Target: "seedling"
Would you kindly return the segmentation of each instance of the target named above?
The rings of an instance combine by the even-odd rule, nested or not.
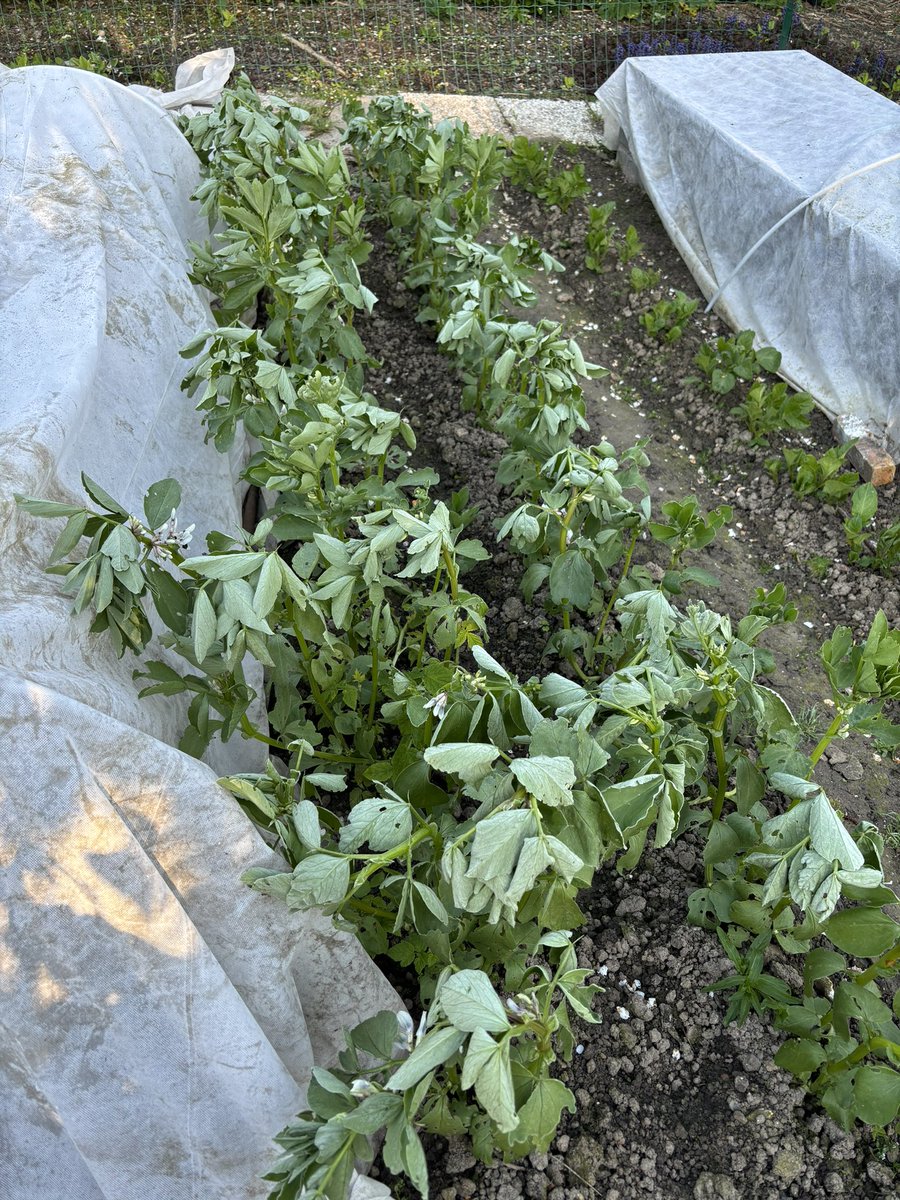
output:
[[[659,271],[637,267],[632,267],[629,276],[630,285],[632,292],[640,294],[645,291],[651,290],[657,286],[660,281],[661,276]]]
[[[720,338],[713,344],[708,343],[701,347],[694,361],[708,380],[711,390],[718,394],[727,394],[733,390],[739,381],[749,382],[765,371],[772,373],[777,371],[781,362],[781,354],[773,348],[754,349],[755,333],[746,329],[733,338]]]
[[[699,301],[690,299],[682,292],[676,291],[673,298],[660,300],[650,310],[640,315],[640,322],[646,332],[668,344],[675,342],[682,337],[686,323],[697,308]]]
[[[742,417],[753,437],[753,444],[768,445],[768,434],[782,431],[809,428],[809,415],[815,404],[809,393],[790,391],[787,384],[782,382],[770,386],[760,381],[751,386],[744,400],[731,410],[733,414]]]
[[[800,449],[786,448],[781,459],[774,458],[767,461],[766,468],[776,480],[783,470],[787,473],[793,492],[800,497],[817,496],[826,504],[835,505],[852,493],[859,483],[859,477],[855,471],[841,471],[842,467],[854,442],[830,448],[819,458]]]
[[[585,266],[592,271],[599,272],[613,243],[614,229],[608,224],[616,206],[615,201],[610,201],[600,206],[590,206],[588,210],[588,227],[585,246]]]
[[[507,174],[511,181],[550,205],[559,207],[565,213],[573,201],[586,194],[588,188],[583,165],[579,163],[570,168],[554,171],[553,162],[559,148],[558,144],[548,151],[523,136],[515,136],[509,144],[509,156],[506,168]]]
[[[644,252],[644,247],[634,226],[629,224],[618,252],[620,261],[624,264],[627,264]]]

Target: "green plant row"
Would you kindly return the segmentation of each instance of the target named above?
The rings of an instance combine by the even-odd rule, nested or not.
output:
[[[852,509],[843,523],[851,561],[889,577],[900,563],[900,521],[875,530],[871,527],[878,509],[877,491],[870,483],[862,483],[856,471],[843,469],[854,441],[830,448],[818,457],[799,448],[785,448],[781,456],[768,459],[765,467],[774,480],[786,474],[795,496],[816,498],[833,507],[850,498]],[[732,338],[721,338],[700,348],[695,360],[713,393],[727,395],[741,382],[749,385],[744,398],[731,412],[743,418],[756,444],[767,445],[770,433],[807,428],[814,403],[809,393],[790,391],[785,383],[770,385],[758,378],[762,372],[777,372],[782,356],[773,348],[754,349],[754,331],[746,330]]]
[[[533,301],[530,272],[559,266],[527,238],[492,247],[476,241],[506,162],[502,146],[389,99],[348,107],[347,141],[356,164],[305,139],[301,110],[264,105],[244,80],[185,129],[208,173],[199,198],[225,229],[197,252],[192,275],[215,295],[218,325],[184,351],[194,361],[185,379],[212,439],[226,450],[240,421],[261,445],[244,474],[272,499],[252,534],[210,534],[206,553],[189,558],[175,517],[181,488],[171,479],[151,487],[138,519],[86,478],[92,507],[22,500],[33,515],[67,518],[49,568],[120,650],[143,651],[151,636],[144,605],[154,607],[186,669],[145,662],[145,692],[190,697],[184,749],[199,755],[213,737],[248,736],[268,744],[274,757],[262,773],[222,781],[253,819],[277,838],[290,870],[250,872],[248,883],[297,909],[321,908],[372,952],[411,968],[418,982],[417,1018],[381,1013],[351,1032],[339,1065],[315,1069],[306,1110],[278,1138],[282,1154],[270,1177],[274,1197],[346,1196],[354,1162],[372,1159],[372,1136],[383,1132],[383,1162],[428,1195],[421,1133],[468,1134],[481,1158],[546,1149],[573,1096],[550,1070],[573,1050],[572,1018],[595,1020],[587,971],[578,967],[571,933],[584,920],[577,900],[600,864],[615,857],[622,871],[691,828],[705,834],[706,886],[691,899],[691,918],[718,930],[736,965],[730,1017],[767,1009],[790,1036],[786,1063],[846,1127],[858,1118],[885,1126],[897,1117],[900,1033],[878,983],[896,974],[900,927],[883,909],[896,898],[883,882],[878,831],[865,822],[849,832],[811,775],[827,744],[853,729],[897,743],[883,706],[900,694],[900,636],[879,616],[862,646],[840,629],[822,650],[836,718],[810,754],[790,710],[759,676],[773,664],[757,641],[767,628],[797,615],[780,588],[760,593],[737,624],[699,602],[675,606],[686,585],[709,579],[682,559],[712,541],[728,510],[703,515],[694,499],[668,502],[655,520],[640,473],[648,461],[640,444],[619,457],[608,442],[588,446],[582,380],[600,373],[555,323],[520,321],[511,311]],[[553,625],[547,649],[565,668],[522,683],[487,652],[486,602],[464,585],[468,566],[490,555],[464,531],[473,514],[463,493],[435,499],[435,472],[410,466],[415,439],[407,421],[362,390],[368,355],[355,326],[376,301],[361,279],[370,220],[381,222],[421,311],[460,373],[463,405],[508,439],[499,477],[515,494],[499,531],[523,557],[525,595],[542,599]],[[802,957],[811,994],[793,995],[764,970],[771,944]],[[265,668],[268,731],[253,726],[247,656]],[[669,549],[669,570],[655,584],[634,554],[646,537]]]

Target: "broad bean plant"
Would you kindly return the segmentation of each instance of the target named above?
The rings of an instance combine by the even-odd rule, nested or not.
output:
[[[244,80],[212,112],[184,126],[208,171],[198,195],[221,231],[195,254],[193,276],[216,296],[217,326],[191,342],[186,383],[210,438],[224,451],[240,425],[258,441],[244,477],[265,492],[268,510],[251,532],[209,534],[205,552],[188,557],[189,531],[179,529],[180,484],[166,479],[149,489],[139,518],[86,478],[87,505],[20,499],[32,515],[66,519],[49,568],[120,654],[150,647],[152,607],[185,668],[143,660],[144,693],[188,696],[184,750],[200,756],[213,738],[256,738],[272,755],[264,771],[221,781],[284,853],[285,870],[250,870],[245,882],[297,911],[316,907],[417,981],[408,1013],[380,1013],[349,1032],[339,1063],[315,1069],[305,1111],[280,1134],[272,1197],[345,1197],[355,1162],[371,1160],[377,1134],[384,1164],[429,1194],[421,1133],[467,1134],[482,1159],[546,1149],[574,1097],[551,1069],[574,1050],[574,1021],[597,1021],[588,970],[577,965],[574,932],[585,919],[578,899],[605,861],[630,870],[645,852],[694,829],[705,837],[705,885],[691,898],[689,918],[716,931],[735,965],[728,1018],[767,1011],[788,1036],[778,1060],[805,1082],[840,1123],[890,1124],[900,1107],[900,1029],[878,984],[897,973],[900,927],[884,908],[896,900],[882,878],[879,835],[867,822],[848,830],[812,774],[829,741],[855,730],[897,744],[887,706],[900,695],[900,637],[880,615],[862,646],[840,629],[822,649],[835,720],[811,751],[787,706],[762,678],[773,662],[758,641],[767,629],[797,616],[782,587],[758,592],[739,621],[685,596],[710,577],[684,560],[713,540],[729,511],[702,512],[693,497],[650,510],[642,444],[623,451],[589,438],[582,381],[603,374],[555,322],[526,323],[533,271],[560,269],[531,239],[479,243],[506,160],[501,144],[387,98],[349,107],[345,149],[325,151],[305,137],[302,109],[264,105]],[[412,427],[363,388],[369,358],[354,321],[376,302],[361,280],[373,224],[383,229],[421,313],[460,377],[460,404],[509,443],[498,470],[511,502],[497,532],[521,557],[525,599],[543,601],[550,623],[547,674],[523,681],[490,654],[486,601],[466,586],[467,570],[490,552],[465,532],[473,514],[465,494],[444,494],[432,469],[412,466]],[[770,946],[801,958],[806,986],[798,997],[765,970]],[[249,659],[265,670],[268,724],[255,725]],[[667,566],[652,574],[636,553],[645,542],[661,547]]]

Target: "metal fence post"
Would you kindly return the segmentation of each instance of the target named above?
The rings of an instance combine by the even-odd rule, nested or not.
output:
[[[790,44],[791,38],[795,5],[795,0],[787,0],[783,9],[783,19],[778,41],[778,49],[783,50],[788,48]]]

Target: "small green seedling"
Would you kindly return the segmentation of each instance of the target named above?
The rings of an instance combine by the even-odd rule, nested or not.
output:
[[[784,381],[770,386],[759,380],[750,387],[745,399],[731,410],[733,414],[742,417],[753,437],[754,445],[768,445],[768,434],[785,430],[797,430],[809,427],[809,415],[815,405],[812,397],[807,392],[791,392]]]
[[[585,265],[590,271],[599,272],[613,243],[614,231],[609,223],[616,206],[614,200],[599,206],[590,206],[588,212],[588,227],[585,246]]]
[[[660,300],[650,310],[640,315],[640,322],[647,333],[670,345],[682,337],[687,322],[698,306],[699,301],[689,299],[682,291],[676,291],[674,298]]]
[[[733,338],[720,338],[713,344],[708,343],[701,347],[695,358],[695,362],[709,382],[710,389],[717,394],[726,394],[732,391],[739,381],[752,381],[764,371],[777,372],[781,362],[781,354],[773,348],[754,349],[755,332],[746,329]]]
[[[635,227],[633,225],[629,225],[624,236],[623,241],[619,248],[619,259],[623,264],[627,264],[640,255],[644,251],[644,246],[639,237]]]
[[[630,285],[632,292],[639,294],[652,289],[657,286],[660,281],[661,275],[659,271],[651,269],[646,269],[639,267],[632,267],[630,272],[629,279]]]
[[[798,448],[786,448],[781,459],[774,458],[767,461],[766,468],[776,480],[783,471],[787,473],[793,491],[798,497],[816,496],[828,505],[835,505],[849,496],[859,484],[859,475],[854,471],[845,471],[841,469],[854,442],[840,446],[832,447],[819,458]]]

